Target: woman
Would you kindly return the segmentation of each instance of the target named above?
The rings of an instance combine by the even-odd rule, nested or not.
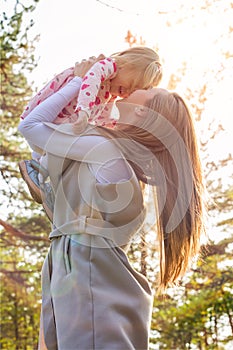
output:
[[[82,82],[81,78],[76,77],[62,89],[37,106],[19,126],[19,130],[35,150],[45,151],[47,155],[47,167],[55,195],[53,222],[53,229],[50,234],[51,246],[42,270],[42,303],[40,349],[57,349],[61,350],[82,349],[148,349],[148,343],[152,301],[151,291],[146,279],[132,268],[127,259],[126,252],[131,240],[142,225],[145,215],[143,196],[140,183],[150,184],[154,187],[157,216],[157,229],[160,245],[160,279],[159,284],[161,288],[173,283],[184,274],[192,257],[198,252],[200,236],[202,231],[202,197],[203,187],[195,133],[190,114],[183,100],[176,94],[162,89],[138,90],[125,99],[117,102],[120,117],[115,130],[89,126],[82,136],[73,135],[72,126],[68,124],[58,125],[51,123],[66,104],[77,95]],[[83,62],[80,66],[79,76],[84,76],[88,64]]]

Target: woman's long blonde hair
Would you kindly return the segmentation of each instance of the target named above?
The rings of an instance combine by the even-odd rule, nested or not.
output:
[[[162,78],[162,67],[159,56],[153,49],[141,46],[137,47],[132,47],[124,51],[112,54],[111,57],[115,59],[118,68],[121,68],[125,67],[132,76],[133,78],[133,86],[131,86],[132,91],[136,89],[146,89],[154,87],[158,85]]]
[[[158,214],[157,229],[160,244],[160,277],[159,286],[163,289],[177,281],[187,270],[191,261],[199,252],[201,235],[204,230],[203,218],[204,208],[203,194],[204,190],[201,165],[194,125],[191,115],[184,101],[177,93],[168,92],[156,94],[147,104],[147,115],[143,119],[142,126],[120,125],[119,129],[106,131],[117,142],[125,156],[131,163],[139,180],[152,185],[155,188]],[[134,141],[125,143],[125,139]],[[147,157],[146,150],[149,152]]]

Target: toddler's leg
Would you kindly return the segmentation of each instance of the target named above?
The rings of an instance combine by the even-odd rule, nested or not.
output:
[[[41,191],[38,176],[38,172],[32,165],[32,161],[27,160],[23,160],[19,162],[19,167],[22,177],[26,183],[28,187],[30,193],[32,197],[37,203],[41,204],[42,202]]]
[[[57,75],[44,86],[30,101],[28,105],[21,116],[21,119],[23,119],[27,117],[27,116],[35,107],[54,93],[61,89],[64,86],[74,77],[74,68],[69,68]]]
[[[42,204],[44,209],[47,216],[52,223],[53,220],[53,216],[54,196],[52,188],[49,182],[44,181],[48,176],[47,169],[43,168],[40,163],[35,160],[24,160],[19,162],[19,167],[21,174],[27,185],[30,193],[32,197],[37,203]]]

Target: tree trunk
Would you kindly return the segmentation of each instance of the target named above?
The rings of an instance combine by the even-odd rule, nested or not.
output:
[[[140,245],[141,255],[140,262],[141,272],[146,278],[147,274],[147,265],[146,261],[147,255],[147,250],[145,240],[145,234],[144,230],[142,230],[141,235],[141,241]]]
[[[226,308],[226,312],[229,320],[230,328],[231,326],[232,336],[233,334],[233,318],[231,312],[228,307],[227,303],[225,304]]]
[[[214,341],[214,343],[218,349],[218,327],[217,316],[215,313],[214,318],[214,324],[215,338],[213,339]]]
[[[204,328],[204,338],[205,348],[208,349],[208,344],[209,346],[208,341],[208,334],[206,328]]]
[[[20,350],[19,346],[18,342],[19,344],[19,337],[18,320],[18,303],[17,299],[18,301],[17,292],[17,287],[16,285],[15,289],[14,304],[13,302],[14,306],[14,316],[13,320],[14,332],[16,341],[16,345],[15,349],[18,350]]]

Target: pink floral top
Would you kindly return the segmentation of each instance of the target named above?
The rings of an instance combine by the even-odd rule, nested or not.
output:
[[[111,120],[110,116],[114,99],[110,93],[110,79],[114,78],[116,74],[116,63],[110,58],[106,58],[97,62],[96,62],[83,79],[78,98],[73,99],[58,115],[54,122],[57,124],[67,123],[73,121],[73,117],[71,117],[76,111],[83,110],[87,112],[89,117],[89,122],[95,125],[99,125],[103,126],[108,123],[115,125],[115,120]],[[74,67],[71,67],[58,74],[33,97],[24,111],[21,116],[22,120],[38,105],[43,101],[66,85],[74,76]]]

